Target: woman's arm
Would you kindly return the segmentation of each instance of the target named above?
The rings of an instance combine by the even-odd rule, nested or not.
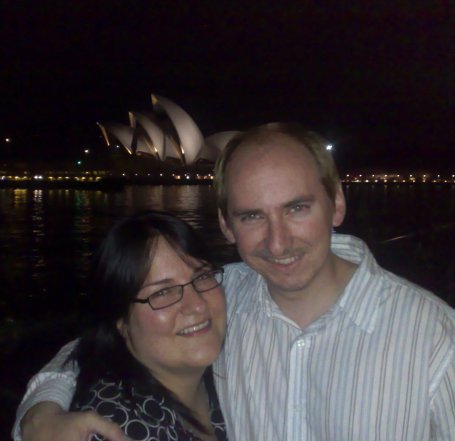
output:
[[[51,402],[42,402],[32,407],[26,414],[23,419],[21,432],[23,441],[88,441],[93,433],[96,433],[111,441],[131,441],[124,434],[118,425],[99,415],[94,412],[67,412],[62,410],[59,405]]]

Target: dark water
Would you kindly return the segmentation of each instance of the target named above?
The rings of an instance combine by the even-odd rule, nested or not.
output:
[[[234,256],[231,248],[226,247],[217,225],[214,192],[211,186],[135,186],[117,192],[59,189],[34,190],[30,189],[0,189],[0,399],[6,409],[0,418],[0,439],[7,439],[13,412],[27,379],[51,356],[59,345],[78,334],[77,314],[84,302],[86,289],[86,277],[91,255],[108,229],[116,219],[144,208],[163,209],[179,215],[204,233],[219,250],[220,261],[232,260]],[[354,234],[366,240],[382,265],[432,290],[455,306],[455,185],[378,185],[358,184],[344,187],[348,203],[347,218],[339,231]]]

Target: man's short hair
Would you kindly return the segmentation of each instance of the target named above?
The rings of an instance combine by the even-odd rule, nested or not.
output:
[[[261,145],[268,141],[275,135],[282,135],[287,136],[297,141],[305,147],[315,159],[320,175],[322,183],[330,199],[334,202],[337,190],[340,183],[339,175],[334,161],[332,156],[327,149],[328,142],[316,132],[307,129],[299,123],[270,123],[263,125],[257,126],[238,134],[231,139],[223,150],[219,157],[215,166],[215,171],[214,184],[216,192],[217,204],[224,216],[227,217],[227,193],[226,170],[233,154],[240,146],[255,145]]]

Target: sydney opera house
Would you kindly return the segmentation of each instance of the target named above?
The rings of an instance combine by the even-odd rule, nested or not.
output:
[[[129,124],[97,122],[107,146],[116,149],[102,159],[97,160],[90,155],[88,148],[85,152],[86,156],[76,161],[66,161],[63,165],[22,163],[0,163],[0,187],[9,186],[18,187],[53,186],[122,185],[126,182],[141,184],[210,183],[213,178],[212,174],[215,161],[222,150],[237,131],[224,131],[204,137],[198,126],[185,110],[167,98],[152,94],[152,107],[150,112],[128,112]]]
[[[77,161],[67,161],[62,167],[51,164],[47,167],[38,163],[0,163],[0,187],[8,186],[17,187],[56,185],[61,186],[96,184],[110,185],[127,182],[141,184],[210,183],[213,178],[213,166],[218,156],[229,141],[239,131],[223,131],[204,137],[198,126],[185,110],[172,101],[162,96],[151,94],[152,107],[149,112],[136,112],[131,110],[128,114],[129,124],[97,122],[107,147],[115,148],[101,162],[97,162],[89,156]],[[447,176],[416,173],[405,175],[394,173],[364,174],[347,174],[341,178],[345,183],[455,183],[455,174]]]
[[[228,131],[216,133],[207,137],[203,136],[198,126],[185,110],[172,101],[164,97],[152,94],[152,112],[129,112],[129,125],[117,123],[98,123],[107,146],[120,145],[131,155],[146,156],[162,163],[166,162],[182,166],[191,166],[200,163],[213,163],[230,138],[235,135],[237,131]]]

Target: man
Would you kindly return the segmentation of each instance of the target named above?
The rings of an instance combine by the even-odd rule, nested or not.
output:
[[[380,268],[363,242],[351,236],[333,234],[332,229],[342,223],[345,213],[345,201],[336,169],[322,139],[296,125],[273,124],[255,128],[236,137],[227,146],[217,164],[216,179],[220,226],[227,239],[236,245],[244,263],[227,265],[225,287],[228,305],[228,330],[224,350],[215,366],[215,379],[230,438],[237,441],[319,440],[455,440],[455,313],[450,307],[432,294]],[[79,429],[102,431],[95,416],[90,415],[90,424],[78,415],[58,413],[52,408],[31,410],[24,426],[24,440],[29,441],[42,439],[25,435],[30,432],[37,434],[52,421],[75,439]],[[43,383],[40,396],[31,403],[50,398]],[[55,372],[53,381],[60,387],[62,382]],[[68,405],[67,399],[60,402],[62,408]]]

